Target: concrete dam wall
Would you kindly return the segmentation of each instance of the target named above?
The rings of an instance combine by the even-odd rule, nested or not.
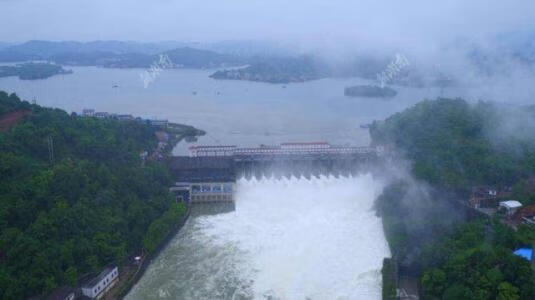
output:
[[[372,166],[381,158],[381,151],[367,147],[335,147],[325,143],[306,143],[304,147],[300,144],[289,144],[285,147],[236,148],[235,146],[214,146],[194,147],[191,156],[179,156],[170,158],[168,162],[176,183],[171,189],[177,196],[177,200],[193,203],[208,202],[234,202],[234,188],[236,181],[243,178],[249,180],[253,178],[260,180],[264,178],[309,178],[324,176],[345,177],[358,174],[368,170]]]

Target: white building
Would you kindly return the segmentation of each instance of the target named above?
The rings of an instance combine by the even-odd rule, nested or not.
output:
[[[507,201],[502,201],[499,203],[499,207],[505,209],[507,217],[508,216],[512,216],[522,205],[521,203],[515,200],[509,200]]]
[[[84,116],[85,116],[89,117],[94,115],[95,114],[95,110],[93,109],[83,109],[82,114]]]
[[[94,117],[102,119],[107,118],[109,117],[109,113],[105,112],[95,112],[93,115]]]
[[[118,267],[114,266],[105,269],[96,277],[87,282],[81,287],[82,291],[82,294],[92,299],[98,299],[102,297],[109,290],[113,287],[118,280]]]
[[[160,119],[150,119],[149,122],[149,124],[155,127],[166,128],[167,128],[168,122],[168,120],[166,119],[158,120]]]
[[[121,121],[134,120],[134,117],[130,114],[119,114],[115,115],[115,117],[116,118]]]
[[[286,150],[288,149],[293,150],[303,150],[303,151],[319,149],[327,149],[332,148],[330,144],[326,142],[307,142],[303,143],[282,143],[280,146],[281,149]]]

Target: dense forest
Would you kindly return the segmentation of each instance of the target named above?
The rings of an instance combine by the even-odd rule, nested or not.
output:
[[[535,173],[535,136],[532,131],[535,123],[535,114],[532,107],[515,108],[497,104],[482,102],[470,104],[460,99],[439,99],[432,101],[424,101],[381,122],[376,122],[371,129],[373,143],[385,146],[410,162],[410,176],[416,179],[399,178],[385,188],[382,195],[376,201],[376,208],[383,221],[386,236],[394,257],[406,271],[420,278],[422,296],[426,299],[533,299],[535,282],[529,261],[512,254],[517,247],[530,246],[535,239],[535,234],[532,228],[522,225],[515,231],[496,219],[467,219],[467,211],[458,201],[468,196],[471,187],[475,185],[514,186],[512,194],[521,196],[520,187],[525,186],[525,180]],[[528,205],[534,197],[526,194],[523,202]]]
[[[26,111],[25,118],[9,129],[0,133],[0,299],[20,299],[36,295],[45,295],[58,286],[67,285],[75,286],[83,275],[98,272],[109,263],[120,263],[140,249],[144,245],[151,250],[185,212],[182,205],[174,205],[168,187],[171,181],[169,171],[157,162],[147,161],[143,166],[139,155],[142,150],[152,151],[157,145],[153,127],[132,121],[122,121],[80,117],[58,109],[45,108],[22,101],[16,95],[0,92],[0,119],[11,112]]]
[[[424,101],[405,111],[394,115],[382,122],[375,122],[370,130],[374,142],[402,152],[412,163],[412,169],[416,178],[421,179],[438,186],[465,192],[475,185],[485,185],[506,186],[515,184],[521,179],[526,178],[535,171],[535,111],[534,107],[512,108],[504,105],[482,102],[472,105],[461,99],[439,99],[434,101]]]
[[[490,221],[474,221],[458,226],[452,234],[445,237],[438,242],[424,248],[421,258],[425,270],[421,278],[422,292],[425,298],[436,299],[498,299],[502,300],[527,299],[533,299],[535,288],[535,280],[530,263],[525,259],[513,254],[512,250],[520,246],[530,246],[535,237],[533,229],[522,226],[516,231],[497,220]]]
[[[390,246],[393,256],[405,274],[418,277],[421,285],[421,296],[426,299],[532,299],[535,289],[535,279],[528,261],[513,254],[513,250],[526,246],[530,247],[535,238],[535,233],[532,228],[523,225],[516,231],[496,220],[475,220],[465,223],[462,211],[437,191],[425,196],[413,191],[414,187],[406,182],[400,181],[387,187],[376,203],[378,213],[382,218],[386,237]],[[504,298],[504,292],[514,296]],[[386,277],[391,271],[383,269]],[[392,285],[392,280],[388,279],[385,284]]]

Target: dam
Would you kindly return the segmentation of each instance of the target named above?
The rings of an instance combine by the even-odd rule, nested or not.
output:
[[[284,177],[288,179],[292,177],[309,179],[313,177],[319,178],[321,175],[346,176],[354,175],[374,162],[383,155],[384,149],[377,147],[338,146],[323,142],[309,142],[305,143],[284,143],[275,146],[261,145],[257,147],[240,147],[233,145],[219,145],[193,146],[189,148],[190,156],[177,156],[170,158],[169,165],[176,182],[170,189],[175,195],[177,200],[189,203],[224,202],[233,202],[236,183],[240,178],[251,179],[273,178],[280,179]]]
[[[252,148],[242,148],[235,146],[191,146],[189,156],[176,156],[169,159],[169,166],[176,181],[172,188],[177,200],[191,204],[191,214],[185,225],[164,250],[152,261],[144,275],[127,296],[127,300],[150,299],[228,299],[239,300],[270,299],[274,300],[293,299],[381,299],[381,268],[383,258],[391,255],[383,233],[381,221],[373,209],[374,200],[382,190],[384,183],[372,175],[371,169],[385,156],[383,148],[336,146],[323,142],[309,143],[290,143]]]

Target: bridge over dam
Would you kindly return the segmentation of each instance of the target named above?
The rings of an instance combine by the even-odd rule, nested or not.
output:
[[[254,148],[245,148],[234,146],[193,146],[189,148],[190,156],[175,156],[170,158],[168,164],[177,183],[170,189],[175,193],[177,200],[191,203],[214,202],[234,202],[235,182],[241,178],[249,179],[253,178],[260,179],[264,177],[286,178],[295,177],[318,177],[322,175],[343,176],[353,175],[371,166],[382,156],[383,149],[370,147],[335,146],[325,142],[315,142],[311,143],[285,143],[275,146],[262,145]]]

